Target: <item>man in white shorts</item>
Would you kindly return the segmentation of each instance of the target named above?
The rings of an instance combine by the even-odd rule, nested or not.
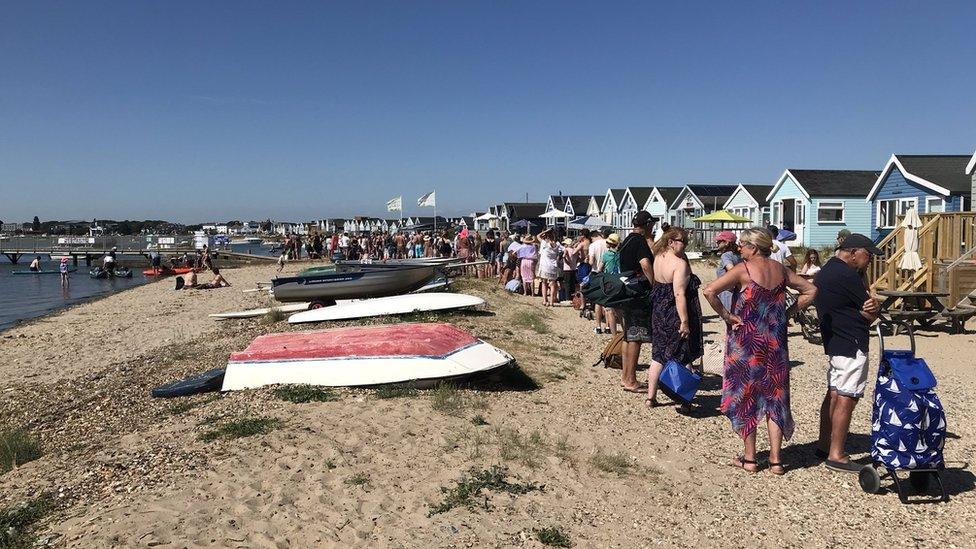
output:
[[[814,301],[820,321],[824,347],[828,359],[827,390],[821,409],[820,434],[816,456],[825,460],[826,467],[834,471],[858,473],[861,466],[851,462],[845,450],[853,409],[864,393],[868,375],[869,326],[879,317],[880,305],[877,299],[869,294],[862,276],[873,256],[882,253],[867,236],[855,233],[845,238],[836,251],[834,256],[828,260],[814,278],[817,293]]]

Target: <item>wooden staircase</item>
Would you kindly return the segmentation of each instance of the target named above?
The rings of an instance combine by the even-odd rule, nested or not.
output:
[[[884,254],[873,258],[867,273],[871,290],[927,291],[931,292],[941,290],[950,293],[949,304],[954,305],[963,300],[968,301],[968,295],[976,289],[976,273],[971,277],[967,272],[969,267],[976,267],[973,259],[976,254],[976,212],[926,214],[921,216],[922,226],[918,233],[919,253],[923,266],[917,271],[902,270],[898,266],[905,254],[904,239],[905,228],[898,226],[877,244]]]

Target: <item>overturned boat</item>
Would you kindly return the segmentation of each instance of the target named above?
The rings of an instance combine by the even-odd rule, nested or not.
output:
[[[327,330],[271,334],[258,337],[243,351],[231,355],[223,380],[222,391],[246,389],[276,384],[302,384],[337,387],[354,387],[409,382],[419,383],[461,379],[486,372],[510,363],[513,359],[509,354],[452,325],[441,323],[407,323],[397,325],[342,328]]]
[[[272,280],[271,292],[274,298],[281,302],[310,302],[312,307],[332,305],[339,299],[360,299],[398,295],[410,292],[422,287],[439,273],[439,266],[422,264],[416,265],[391,267],[379,269],[353,265],[341,266],[335,271],[318,272],[294,277],[279,278]]]

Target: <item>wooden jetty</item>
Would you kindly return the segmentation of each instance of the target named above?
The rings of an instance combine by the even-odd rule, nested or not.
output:
[[[110,252],[112,247],[74,247],[56,246],[34,247],[27,248],[21,247],[6,247],[0,241],[0,253],[8,258],[12,264],[17,264],[22,256],[29,255],[68,256],[72,258],[72,262],[76,267],[81,260],[88,266]],[[181,247],[160,249],[143,247],[141,248],[120,248],[115,251],[119,255],[140,255],[149,258],[150,253],[155,252],[171,255],[181,255],[185,253],[192,255],[196,255],[197,249],[190,247]],[[252,254],[219,249],[211,249],[210,253],[213,258],[246,261],[277,261],[276,257]]]

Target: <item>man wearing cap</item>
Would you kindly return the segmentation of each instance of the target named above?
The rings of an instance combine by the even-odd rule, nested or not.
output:
[[[820,321],[824,347],[828,359],[827,390],[821,409],[820,432],[817,456],[825,460],[826,467],[834,471],[858,473],[861,467],[851,462],[845,450],[853,409],[864,393],[868,372],[869,327],[878,317],[880,309],[879,301],[869,294],[863,276],[873,256],[882,253],[867,236],[855,233],[846,237],[839,245],[834,256],[828,260],[814,278],[817,294],[814,301]]]
[[[622,360],[622,384],[625,390],[641,393],[647,390],[646,385],[637,384],[636,369],[642,343],[651,343],[651,306],[649,300],[636,300],[620,307],[623,315],[624,327],[624,346]],[[621,273],[633,273],[633,276],[646,279],[648,284],[653,283],[653,256],[647,242],[656,220],[646,211],[640,210],[633,218],[633,230],[619,246],[619,264]]]

